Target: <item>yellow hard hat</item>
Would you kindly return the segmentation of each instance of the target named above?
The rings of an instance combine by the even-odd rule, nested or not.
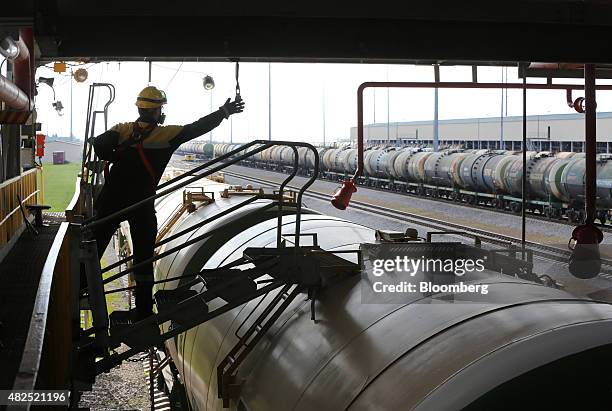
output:
[[[154,108],[161,107],[162,105],[167,103],[166,95],[165,95],[164,91],[160,90],[153,86],[148,86],[141,91],[138,96],[135,104],[139,108]]]

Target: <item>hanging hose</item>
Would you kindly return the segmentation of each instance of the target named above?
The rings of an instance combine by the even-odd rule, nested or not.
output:
[[[241,101],[240,89],[239,80],[239,62],[237,59],[235,69],[236,89],[236,94],[235,101]]]
[[[593,64],[585,64],[585,98],[578,104],[581,109],[584,101],[585,123],[585,204],[586,218],[584,224],[577,227],[573,230],[569,245],[572,252],[569,261],[569,270],[575,277],[583,279],[595,278],[599,273],[601,268],[601,261],[599,246],[603,239],[603,234],[599,228],[595,226],[597,186],[596,181],[596,117],[595,86],[595,69]],[[572,94],[568,93],[568,105]]]

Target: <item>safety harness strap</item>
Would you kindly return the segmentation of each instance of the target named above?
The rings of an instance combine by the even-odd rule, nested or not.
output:
[[[146,156],[143,146],[143,141],[150,135],[157,125],[153,123],[142,129],[137,120],[133,125],[133,130],[130,138],[118,145],[115,150],[117,160],[120,160],[122,152],[126,150],[131,145],[135,144],[143,165],[147,171],[151,178],[152,187],[155,188],[156,182],[156,176],[154,168]],[[104,169],[104,175],[106,181],[109,175],[109,163],[107,162]]]
[[[156,177],[155,172],[144,151],[142,141],[141,141],[137,143],[136,147],[142,162],[145,168],[149,174],[151,178],[152,185],[155,186]]]

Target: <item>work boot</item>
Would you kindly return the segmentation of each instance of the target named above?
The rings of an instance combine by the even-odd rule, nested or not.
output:
[[[152,292],[153,284],[148,282],[141,282],[137,284],[135,291],[135,300],[136,320],[139,321],[144,319],[153,314],[153,301]]]

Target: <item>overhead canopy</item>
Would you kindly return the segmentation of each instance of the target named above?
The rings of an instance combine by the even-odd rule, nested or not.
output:
[[[152,0],[108,0],[104,1],[60,0],[7,0],[0,11],[0,23],[5,28],[35,22],[36,37],[43,61],[83,58],[130,60],[156,59],[181,60],[221,60],[239,58],[243,61],[321,61],[438,63],[475,62],[483,63],[521,61],[612,63],[612,2],[605,0],[438,0],[382,0],[365,2],[321,0],[298,1],[276,0],[259,1],[245,0],[222,1],[183,0],[175,2]]]

